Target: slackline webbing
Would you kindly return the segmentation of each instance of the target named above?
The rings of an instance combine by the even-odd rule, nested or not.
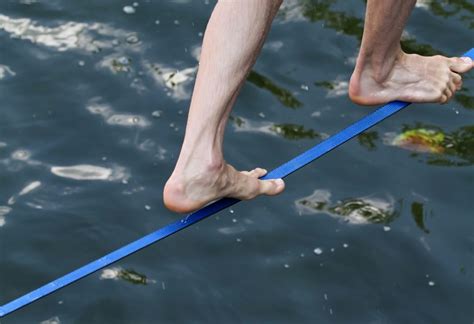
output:
[[[187,216],[120,248],[45,285],[20,297],[0,307],[0,318],[66,286],[148,246],[200,221],[240,201],[236,199],[224,198],[213,203]],[[336,134],[330,137],[303,153],[266,174],[262,179],[274,179],[283,178],[303,167],[347,141],[409,105],[410,103],[399,101],[394,101],[383,106]],[[474,48],[462,55],[474,59]]]

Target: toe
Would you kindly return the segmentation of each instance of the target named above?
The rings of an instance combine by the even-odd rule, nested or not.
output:
[[[455,83],[456,84],[461,83],[462,81],[462,76],[457,73],[451,72],[451,81]]]
[[[453,94],[455,93],[457,89],[457,85],[453,82],[450,82],[448,85],[448,86],[452,93]]]
[[[263,176],[267,173],[267,170],[265,169],[260,168],[256,168],[250,171],[241,171],[240,173],[244,174],[245,175],[249,176],[253,178],[257,178],[257,179]]]
[[[260,181],[259,194],[262,194],[271,196],[276,195],[280,193],[284,190],[285,186],[285,182],[281,179],[277,179],[275,180],[262,180]]]
[[[468,71],[474,67],[474,64],[471,58],[467,57],[463,57],[459,58],[451,58],[450,61],[450,66],[451,70],[457,73],[464,73]]]
[[[250,176],[257,178],[259,178],[265,175],[266,173],[267,175],[267,170],[262,168],[257,168],[255,169],[250,172]]]
[[[445,97],[446,95],[446,100],[445,102],[449,101],[453,95],[453,91],[448,87],[444,92]]]
[[[440,101],[438,101],[442,104],[445,104],[448,100],[448,99],[447,95],[443,94],[441,97]]]

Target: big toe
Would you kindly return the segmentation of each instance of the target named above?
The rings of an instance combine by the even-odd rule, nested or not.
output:
[[[271,196],[276,195],[280,193],[284,190],[285,186],[285,182],[281,179],[277,179],[275,180],[260,180],[260,194],[268,195]]]
[[[464,73],[470,70],[474,67],[474,63],[472,59],[469,57],[462,57],[460,58],[452,58],[451,61],[451,70],[457,73]]]

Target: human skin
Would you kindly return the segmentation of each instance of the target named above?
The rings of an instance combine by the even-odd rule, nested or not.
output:
[[[275,195],[281,193],[285,186],[283,180],[259,180],[267,171],[260,168],[249,171],[238,171],[225,161],[222,148],[225,127],[230,113],[240,90],[261,49],[272,22],[281,4],[282,0],[220,0],[215,7],[205,32],[199,67],[190,107],[184,140],[176,166],[165,186],[163,196],[166,207],[173,211],[184,213],[194,211],[211,202],[223,197],[232,197],[244,200],[251,199],[259,195]],[[427,57],[405,54],[400,48],[400,38],[409,16],[415,4],[416,0],[368,0],[363,38],[359,55],[349,88],[349,96],[356,104],[371,105],[385,103],[396,99],[412,102],[447,102],[462,85],[461,74],[473,68],[473,61],[465,58],[449,58],[441,56]]]

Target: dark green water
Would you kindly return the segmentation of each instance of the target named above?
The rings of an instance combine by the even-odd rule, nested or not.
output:
[[[472,323],[474,319],[474,195],[474,74],[467,75],[463,91],[449,105],[414,105],[288,178],[286,192],[277,198],[260,198],[223,212],[2,319],[1,323],[388,323]],[[125,14],[123,8],[133,2],[117,1],[1,0],[0,11],[0,305],[7,302],[178,218],[162,206],[161,190],[172,169],[180,147],[197,62],[196,57],[213,4],[200,1],[139,1],[134,14]],[[363,26],[364,1],[300,1],[287,1],[274,24],[263,51],[240,96],[226,134],[226,159],[242,170],[260,166],[271,169],[373,110],[354,106],[347,98],[347,83],[353,67]],[[474,46],[474,2],[465,0],[424,1],[414,11],[402,46],[410,53],[458,55]]]

